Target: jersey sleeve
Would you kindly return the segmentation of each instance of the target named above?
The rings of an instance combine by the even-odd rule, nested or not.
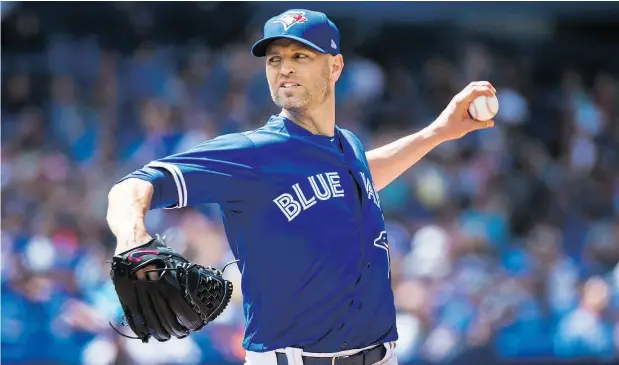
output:
[[[131,178],[137,178],[148,181],[155,187],[151,203],[151,209],[160,208],[170,209],[209,203],[225,204],[233,201],[238,202],[248,197],[255,188],[256,183],[259,179],[257,156],[253,142],[243,134],[237,133],[217,137],[201,144],[187,151],[152,161],[143,167],[124,177],[118,182]]]

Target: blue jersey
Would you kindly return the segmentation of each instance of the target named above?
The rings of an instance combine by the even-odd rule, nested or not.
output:
[[[246,325],[243,346],[248,351],[262,352],[288,347],[298,347],[310,352],[336,352],[345,349],[361,348],[397,339],[394,300],[391,284],[389,247],[379,197],[374,188],[363,146],[356,136],[349,131],[336,127],[335,139],[313,134],[280,115],[272,116],[264,126],[253,131],[224,135],[205,142],[188,151],[156,160],[128,176],[150,181],[155,187],[151,208],[176,208],[207,203],[216,203],[220,205],[230,247],[239,262]]]

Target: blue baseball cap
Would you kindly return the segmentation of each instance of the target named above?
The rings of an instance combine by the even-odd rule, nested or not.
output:
[[[265,23],[263,38],[254,44],[251,51],[254,56],[259,57],[264,57],[269,43],[277,39],[284,38],[292,39],[308,46],[322,53],[334,55],[340,54],[340,39],[339,30],[332,21],[328,19],[324,13],[303,9],[290,9],[270,19]]]

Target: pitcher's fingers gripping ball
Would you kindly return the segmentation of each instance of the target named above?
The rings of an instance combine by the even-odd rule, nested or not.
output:
[[[152,337],[162,342],[168,340],[173,336],[177,338],[184,338],[192,331],[198,331],[221,314],[228,304],[232,296],[233,286],[231,282],[224,279],[222,271],[192,263],[188,260],[168,247],[158,234],[153,240],[143,245],[113,257],[110,275],[124,312],[127,324],[138,337],[132,337],[147,342]]]

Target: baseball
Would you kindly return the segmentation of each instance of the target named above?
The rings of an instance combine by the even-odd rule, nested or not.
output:
[[[499,109],[499,103],[498,99],[495,94],[493,97],[481,96],[475,98],[469,107],[468,111],[471,118],[475,120],[482,121],[486,121],[492,119],[497,113]]]

